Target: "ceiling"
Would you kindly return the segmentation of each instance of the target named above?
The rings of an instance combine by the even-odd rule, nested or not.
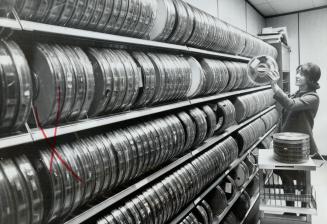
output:
[[[270,16],[287,13],[314,8],[323,6],[327,6],[327,0],[247,0],[265,16]]]

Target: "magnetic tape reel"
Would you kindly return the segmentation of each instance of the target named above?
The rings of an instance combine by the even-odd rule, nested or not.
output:
[[[233,211],[230,210],[225,216],[221,222],[224,224],[232,224],[240,222],[241,220],[237,218]]]
[[[0,192],[1,196],[1,207],[2,211],[1,213],[0,220],[1,222],[8,221],[12,223],[14,223],[16,218],[15,209],[14,199],[12,194],[11,187],[5,175],[1,169],[0,170],[0,184],[2,191]]]
[[[224,100],[220,102],[219,101],[217,105],[218,107],[218,114],[222,115],[223,117],[223,122],[221,127],[220,130],[224,130],[232,125],[236,123],[236,113],[234,105],[228,100]]]
[[[235,204],[235,206],[233,206],[232,210],[236,217],[240,220],[242,220],[245,216],[250,207],[251,203],[251,199],[247,192],[245,191],[243,191],[243,192],[240,196]]]
[[[186,29],[180,40],[178,40],[178,43],[181,44],[186,44],[187,41],[190,37],[193,31],[194,23],[194,13],[190,5],[187,3],[183,1],[180,1],[180,2],[184,7],[187,13],[186,25]],[[178,19],[180,16],[179,11],[177,11]]]
[[[5,178],[10,189],[10,194],[4,196],[6,201],[11,197],[8,195],[11,195],[14,205],[15,206],[10,208],[13,209],[15,217],[13,223],[26,222],[30,222],[32,218],[31,209],[31,202],[29,198],[30,196],[30,186],[27,186],[23,176],[19,168],[15,165],[13,161],[9,159],[7,159],[0,162],[0,169],[1,169]],[[7,211],[7,214],[11,212]]]
[[[250,98],[247,96],[239,96],[235,99],[234,104],[234,105],[236,113],[236,120],[238,123],[242,121],[248,117],[249,111],[248,113],[249,108],[247,102],[247,98]]]
[[[235,181],[228,175],[221,183],[220,185],[224,191],[227,199],[227,202],[230,203],[233,199],[235,195],[237,190],[236,189]]]
[[[234,87],[234,89],[240,89],[245,88],[242,86],[243,82],[243,77],[244,79],[242,72],[242,70],[240,66],[241,63],[237,62],[233,62],[234,68],[235,66],[236,78],[237,76],[236,81]]]
[[[278,109],[273,109],[273,110],[262,116],[261,118],[263,121],[265,125],[266,131],[270,129],[271,127],[277,123],[279,118],[279,114],[277,110]]]
[[[257,173],[249,184],[246,188],[245,190],[251,198],[258,192],[259,186],[259,174]]]
[[[145,53],[141,52],[133,52],[132,55],[138,67],[140,68],[142,76],[142,85],[139,96],[138,97],[135,105],[137,106],[141,106],[148,105],[151,101],[153,98],[155,94],[156,75],[154,66],[147,55]]]
[[[208,138],[212,137],[215,131],[217,123],[216,117],[215,113],[210,106],[206,105],[202,107],[202,109],[204,112],[205,113],[208,127],[208,131],[206,137],[207,138]]]
[[[197,205],[195,208],[194,210],[193,208],[193,213],[197,219],[198,220],[202,223],[205,224],[209,224],[209,222],[208,215],[206,211],[201,205]]]
[[[228,205],[227,199],[225,193],[223,189],[218,185],[211,191],[209,193],[206,198],[206,200],[211,207],[214,216],[219,216],[225,209]]]
[[[180,172],[185,177],[187,184],[188,200],[191,200],[195,195],[197,191],[196,188],[196,184],[192,175],[194,175],[194,170],[190,170],[186,168],[186,165],[185,167],[181,167]]]
[[[1,89],[0,98],[0,130],[18,130],[26,121],[30,113],[33,94],[32,93],[32,81],[29,67],[26,59],[21,49],[15,42],[2,40],[0,44],[0,54],[3,60],[1,60],[0,79],[0,85]]]
[[[185,5],[187,4],[182,1],[175,0],[171,1],[173,2],[176,12],[176,15],[174,28],[171,33],[168,39],[169,42],[176,43],[180,43],[182,38],[185,36],[186,30],[190,27],[186,26],[190,23],[188,23],[189,17],[186,6]]]
[[[176,12],[175,7],[172,0],[164,0],[162,1],[157,1],[157,3],[155,10],[157,15],[151,28],[149,34],[151,40],[165,41],[170,35],[174,27],[176,15]]]
[[[193,97],[197,96],[201,94],[205,84],[205,78],[203,70],[200,64],[195,58],[191,57],[190,56],[187,60],[190,66],[191,70],[191,83],[190,88],[187,94],[187,97]]]
[[[105,110],[106,105],[112,93],[112,73],[109,72],[111,71],[106,71],[107,66],[104,58],[100,52],[96,49],[89,49],[87,53],[88,53],[88,57],[91,62],[93,68],[94,74],[95,88],[96,90],[94,95],[94,99],[90,107],[89,113],[88,114],[89,116],[93,116],[97,115],[101,113]]]
[[[162,214],[163,219],[162,217],[163,222],[166,222],[172,215],[172,206],[169,204],[171,199],[171,196],[165,187],[163,183],[159,182],[160,183],[155,184],[152,188],[158,200],[159,204],[161,204],[160,210],[159,210]]]
[[[206,118],[205,113],[198,108],[194,108],[189,110],[189,114],[194,121],[196,125],[197,130],[196,131],[196,137],[194,141],[194,145],[198,145],[202,143],[204,140],[206,136],[208,128]]]
[[[270,56],[262,55],[263,56],[258,56],[251,59],[251,60],[248,64],[248,74],[252,81],[261,85],[265,85],[270,83],[272,81],[278,81],[280,77],[279,72],[278,65],[274,58]]]
[[[224,89],[224,91],[228,91],[233,90],[237,88],[239,84],[237,83],[239,79],[237,71],[233,62],[228,61],[224,61],[225,66],[226,65],[228,72],[228,76],[229,78],[227,86]]]
[[[237,187],[237,188],[241,188],[246,181],[248,180],[249,176],[250,175],[249,170],[247,166],[244,162],[241,162],[237,167],[233,169],[231,175],[234,180]]]
[[[1,211],[0,221],[9,221],[13,223],[23,222],[36,223],[41,223],[46,215],[43,203],[44,196],[40,186],[40,181],[33,166],[24,154],[13,159],[5,159],[1,161],[0,168],[0,184],[2,188],[1,203]]]
[[[199,220],[197,219],[195,215],[191,212],[187,217],[189,221],[189,223],[200,224]]]
[[[201,205],[205,210],[207,214],[208,219],[208,223],[211,224],[209,223],[213,223],[213,212],[211,206],[206,202],[208,201],[203,200],[201,203]]]
[[[95,80],[91,63],[85,53],[78,47],[61,46],[57,45],[37,44],[34,48],[33,58],[32,58],[30,63],[33,74],[34,90],[35,94],[33,103],[37,113],[37,119],[41,125],[48,125],[57,122],[57,116],[59,112],[61,122],[72,120],[85,117],[89,110],[95,94]]]
[[[82,64],[83,69],[83,73],[85,78],[86,85],[85,83],[85,92],[84,101],[81,108],[78,118],[82,118],[86,117],[90,108],[92,101],[93,103],[95,92],[95,80],[92,65],[86,54],[81,48],[77,47],[72,47],[72,48],[76,55],[79,60],[79,63]],[[70,88],[70,77],[67,77],[66,81],[65,79],[66,88]]]
[[[249,154],[245,159],[244,161],[247,166],[249,170],[249,174],[251,175],[255,172],[257,161],[256,163],[256,159],[253,154]]]

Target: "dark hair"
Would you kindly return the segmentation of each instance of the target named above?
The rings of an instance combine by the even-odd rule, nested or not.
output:
[[[320,86],[318,82],[320,78],[321,74],[321,71],[319,66],[313,63],[309,62],[301,65],[297,67],[296,71],[299,72],[300,72],[305,76],[307,80],[308,86],[311,90],[315,90],[320,88]]]

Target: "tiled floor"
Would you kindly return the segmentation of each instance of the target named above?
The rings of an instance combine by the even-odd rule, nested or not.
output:
[[[316,172],[312,172],[311,176],[312,178],[312,183],[316,191],[317,197],[318,216],[313,216],[312,223],[315,224],[326,224],[327,222],[327,164],[325,164],[322,168],[318,168]]]

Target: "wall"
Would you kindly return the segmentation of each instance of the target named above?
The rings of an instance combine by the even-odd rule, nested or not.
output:
[[[185,1],[202,10],[216,17],[218,16],[218,0],[185,0]]]
[[[327,8],[323,9],[293,14],[286,16],[271,18],[267,19],[266,22],[267,26],[288,26],[289,43],[292,49],[291,58],[291,69],[293,72],[291,75],[292,83],[291,89],[293,92],[298,88],[294,85],[295,75],[295,69],[298,65],[309,61],[317,64],[321,67],[322,73],[320,81],[321,89],[317,90],[320,97],[320,107],[315,121],[314,132],[315,139],[321,154],[327,155],[327,140],[326,136],[327,130],[327,102],[326,98],[327,94],[327,65],[326,61],[327,53]]]
[[[246,31],[246,4],[244,0],[218,0],[218,14],[219,18],[241,29]]]
[[[251,5],[247,4],[246,5],[246,18],[247,24],[246,22],[247,32],[249,33],[256,36],[257,34],[261,33],[262,28],[266,26],[264,17],[261,16]]]
[[[222,20],[226,21],[226,22],[239,28],[252,34],[253,35],[257,35],[265,25],[265,21],[263,17],[257,12],[244,0],[184,0],[187,2],[203,10],[212,15],[217,17]]]
[[[327,141],[326,137],[327,129],[327,99],[326,101],[327,93],[327,65],[326,61],[327,53],[327,8],[303,13],[300,13],[299,19],[300,47],[300,64],[311,61],[318,64],[321,68],[322,72],[322,76],[320,82],[321,88],[318,92],[320,96],[320,106],[319,111],[316,118],[314,130],[314,135],[318,145],[318,147],[323,154],[327,156]]]

